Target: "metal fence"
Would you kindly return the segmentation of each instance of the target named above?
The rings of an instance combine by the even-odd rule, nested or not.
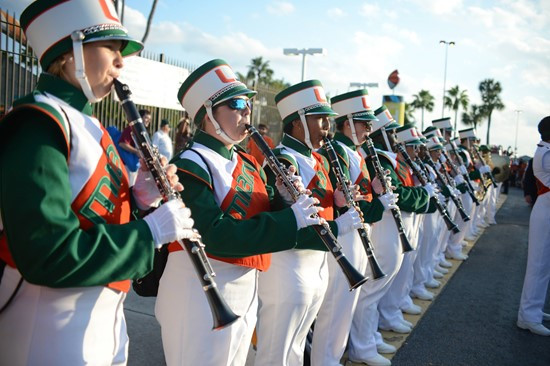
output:
[[[0,116],[4,115],[11,107],[15,100],[30,93],[36,85],[41,69],[37,58],[28,44],[15,15],[0,8],[1,19],[0,24],[1,28],[0,37]],[[280,91],[260,84],[256,89],[258,94],[255,99],[254,110],[252,117],[252,124],[265,123],[269,128],[269,135],[275,141],[279,141],[282,134],[282,125],[280,121],[280,117],[275,104],[274,96]],[[126,125],[126,121],[119,103],[114,100],[114,96],[110,95],[100,102],[93,105],[94,114],[106,127],[115,126],[122,131]],[[173,131],[181,118],[187,116],[185,111],[142,105],[136,107],[150,110],[152,114],[152,121],[150,127],[150,132],[156,131],[162,119],[168,119]],[[188,63],[167,57],[163,54],[156,54],[151,52],[143,51],[139,56],[152,60],[169,64],[175,66],[185,68],[192,72],[196,67]]]

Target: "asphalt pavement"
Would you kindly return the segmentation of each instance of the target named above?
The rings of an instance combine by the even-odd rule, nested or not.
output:
[[[457,366],[462,365],[474,366],[493,365],[503,366],[512,365],[546,366],[550,365],[550,338],[534,335],[527,331],[519,329],[515,325],[527,259],[528,231],[530,208],[523,200],[522,190],[510,188],[508,198],[495,217],[498,225],[493,225],[486,229],[470,252],[469,257],[458,269],[426,313],[421,319],[403,345],[392,359],[392,366],[419,365]],[[546,312],[550,312],[550,291],[546,303]],[[546,322],[545,326],[550,326],[550,322]]]

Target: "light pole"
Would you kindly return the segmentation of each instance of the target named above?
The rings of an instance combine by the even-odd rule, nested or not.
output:
[[[515,111],[517,117],[516,120],[516,124],[515,141],[515,145],[514,150],[515,158],[517,158],[517,142],[518,134],[519,118],[519,114],[523,111],[521,110],[514,110],[514,113]]]
[[[440,43],[445,45],[445,54],[444,75],[443,87],[442,106],[442,118],[444,117],[444,113],[445,103],[444,104],[445,98],[446,79],[447,67],[447,57],[448,47],[449,45],[454,46],[456,42],[452,41],[449,41],[441,40]]]
[[[378,83],[365,83],[355,82],[351,82],[348,89],[354,87],[360,89],[365,89],[368,87],[378,87]]]
[[[307,48],[302,49],[292,48],[285,48],[284,50],[283,48],[284,55],[302,55],[302,64],[301,77],[301,81],[304,81],[305,71],[305,59],[306,55],[312,55],[319,54],[326,55],[326,50],[323,48]]]

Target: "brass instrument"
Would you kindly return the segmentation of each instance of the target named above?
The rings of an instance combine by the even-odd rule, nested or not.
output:
[[[141,157],[152,175],[163,198],[164,203],[171,200],[181,200],[179,193],[172,188],[161,164],[158,150],[152,143],[139,113],[135,105],[131,99],[131,92],[128,86],[115,79],[114,82],[115,91],[119,99],[132,130],[132,136]],[[213,330],[219,330],[233,323],[240,318],[229,307],[219,292],[214,279],[215,274],[208,259],[199,233],[195,230],[195,236],[191,239],[177,240],[185,249],[193,265],[206,296],[213,316]]]

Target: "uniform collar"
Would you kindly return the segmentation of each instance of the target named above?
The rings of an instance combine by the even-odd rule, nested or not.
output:
[[[304,144],[295,138],[287,134],[284,134],[281,143],[285,146],[290,148],[305,156],[310,157],[312,153],[312,150],[310,149]]]
[[[193,141],[201,144],[209,148],[226,159],[231,161],[233,156],[234,146],[229,149],[223,143],[212,136],[208,134],[202,130],[201,130],[194,136]]]
[[[342,143],[354,151],[357,151],[357,147],[349,137],[348,137],[344,134],[340,132],[336,132],[334,136],[334,140]]]
[[[89,116],[93,114],[92,106],[82,91],[66,81],[58,77],[48,73],[42,73],[37,84],[36,89],[41,92],[46,92],[64,101],[72,107]]]

